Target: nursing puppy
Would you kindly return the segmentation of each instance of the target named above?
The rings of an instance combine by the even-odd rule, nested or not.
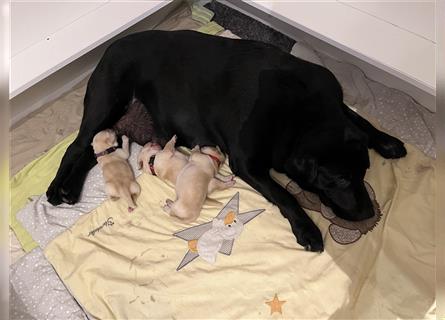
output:
[[[105,190],[107,194],[112,200],[116,200],[122,197],[128,204],[130,212],[136,207],[135,198],[139,195],[141,190],[139,185],[136,181],[132,170],[127,160],[129,157],[129,141],[127,136],[122,136],[122,148],[118,148],[116,133],[112,130],[109,129],[101,131],[94,136],[92,144],[97,161],[102,169],[105,182]]]
[[[174,185],[176,184],[176,180],[179,173],[188,163],[188,157],[175,149],[175,144],[177,139],[175,134],[166,144],[162,150],[160,145],[156,143],[150,142],[144,145],[138,156],[138,167],[143,169],[144,172],[157,176],[163,180],[167,181]]]
[[[215,190],[222,190],[230,187],[235,184],[234,175],[225,177],[217,173],[225,158],[219,148],[209,147],[202,147],[196,146],[192,151],[188,163],[179,174],[176,180],[176,201],[167,199],[163,210],[173,216],[174,216],[185,222],[189,223],[194,221],[198,218],[207,195]]]

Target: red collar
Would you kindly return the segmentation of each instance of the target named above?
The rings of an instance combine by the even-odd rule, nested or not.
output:
[[[148,161],[150,172],[151,170],[152,175],[156,176],[155,170],[154,167],[154,163],[156,154],[154,155],[152,155],[149,159],[149,163]]]
[[[221,163],[221,161],[216,157],[210,154],[205,154],[207,155],[214,161],[216,162],[218,168],[220,167]]]

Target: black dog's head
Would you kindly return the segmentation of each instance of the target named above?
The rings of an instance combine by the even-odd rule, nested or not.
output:
[[[346,220],[357,221],[367,219],[374,215],[373,206],[365,187],[363,179],[367,170],[370,166],[367,145],[367,136],[356,128],[351,126],[341,128],[337,127],[315,131],[303,141],[299,141],[285,164],[285,172],[304,189],[318,194],[322,202],[333,209],[336,215]]]

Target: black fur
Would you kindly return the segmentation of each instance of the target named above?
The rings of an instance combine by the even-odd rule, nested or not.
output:
[[[148,31],[128,36],[117,41],[108,48],[89,80],[84,103],[84,113],[78,137],[68,148],[57,174],[46,193],[51,204],[74,203],[78,200],[87,171],[96,163],[90,143],[97,132],[110,127],[122,116],[129,101],[135,96],[145,105],[152,116],[157,135],[165,141],[177,133],[179,145],[191,147],[197,145],[217,145],[230,156],[230,166],[234,173],[260,192],[265,198],[277,205],[288,220],[299,244],[312,251],[323,251],[323,241],[320,231],[293,197],[270,178],[269,167],[285,172],[304,188],[317,193],[324,203],[332,207],[338,216],[351,220],[367,219],[373,214],[372,205],[363,183],[365,172],[369,165],[367,147],[373,148],[386,158],[401,158],[407,153],[401,141],[379,131],[344,105],[341,87],[331,72],[320,66],[301,60],[274,47],[260,42],[222,38],[191,31]]]

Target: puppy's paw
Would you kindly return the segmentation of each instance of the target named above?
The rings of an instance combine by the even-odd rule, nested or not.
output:
[[[122,135],[122,142],[126,142],[125,143],[129,142],[129,138],[125,135]]]
[[[172,204],[173,206],[173,201],[170,199],[166,199],[165,203],[162,207],[163,211],[167,213],[170,213],[171,209]]]
[[[224,176],[222,175],[218,175],[215,177],[221,181],[226,182],[234,181],[235,179],[235,175]]]
[[[378,138],[378,142],[375,144],[374,149],[383,157],[387,159],[395,159],[404,157],[407,153],[406,149],[404,146],[403,142],[396,138],[386,134],[382,133]]]
[[[228,188],[232,187],[236,184],[236,180],[231,180],[227,182],[226,181],[225,186]]]

